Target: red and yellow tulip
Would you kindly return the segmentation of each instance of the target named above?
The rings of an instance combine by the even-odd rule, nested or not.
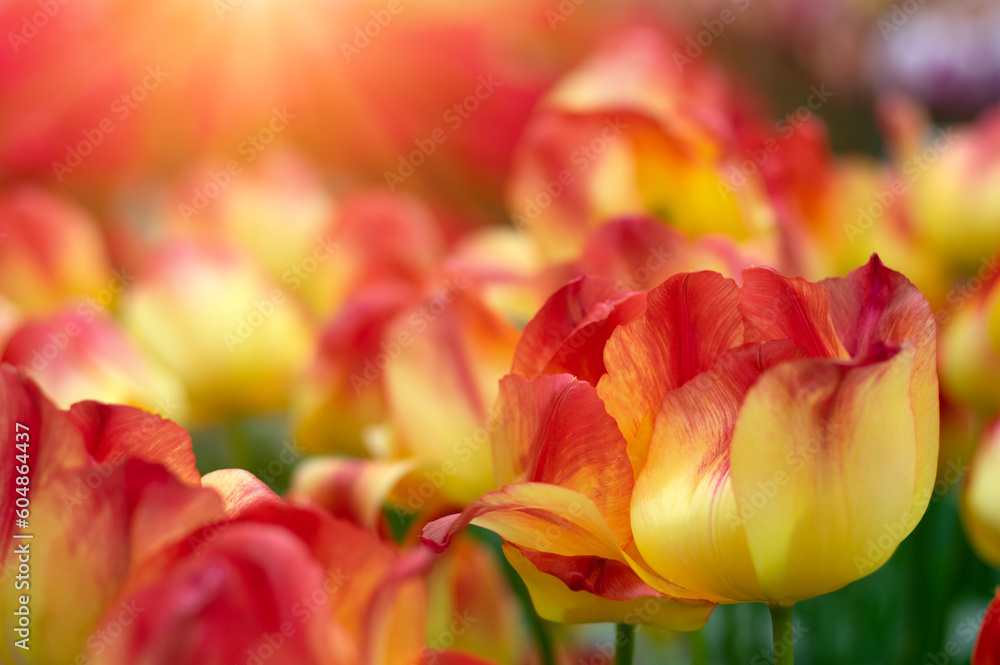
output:
[[[472,523],[494,530],[505,539],[507,555],[529,584],[540,613],[556,620],[648,622],[688,629],[700,627],[715,603],[759,601],[782,606],[837,589],[879,568],[923,515],[934,484],[938,444],[938,408],[934,322],[927,302],[912,284],[874,259],[848,276],[813,284],[758,267],[744,271],[742,286],[711,271],[676,275],[646,294],[610,301],[578,295],[586,283],[577,283],[555,297],[548,314],[560,312],[559,300],[571,297],[592,310],[610,312],[594,336],[608,341],[582,346],[581,375],[509,376],[502,381],[500,404],[507,418],[493,445],[500,490],[486,495],[460,514],[432,523],[424,532],[425,541],[441,549],[462,526]],[[554,350],[576,330],[575,322],[554,316],[532,322],[555,332],[543,341]],[[636,615],[633,603],[658,596],[665,609],[651,619]],[[645,310],[630,320],[627,309],[645,297]]]

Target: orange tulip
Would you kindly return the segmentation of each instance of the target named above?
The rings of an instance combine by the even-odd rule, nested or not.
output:
[[[494,530],[505,539],[508,557],[525,579],[542,616],[567,621],[649,622],[688,629],[700,627],[714,603],[758,601],[780,607],[837,589],[879,568],[921,518],[933,491],[938,445],[938,397],[935,361],[935,328],[929,306],[914,286],[875,258],[849,275],[815,284],[757,267],[743,272],[743,287],[711,271],[676,275],[648,293],[644,313],[611,329],[603,349],[604,372],[590,368],[585,381],[572,375],[510,376],[502,381],[500,404],[507,417],[493,444],[501,489],[486,495],[460,514],[433,523],[424,530],[425,541],[440,549],[458,529],[471,522]],[[633,602],[653,598],[663,607],[652,618],[636,614]],[[570,331],[574,328],[554,315],[542,325]]]

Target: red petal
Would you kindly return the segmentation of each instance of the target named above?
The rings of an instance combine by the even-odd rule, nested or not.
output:
[[[201,476],[197,469],[189,434],[181,427],[156,415],[129,406],[109,405],[91,401],[76,403],[69,411],[70,420],[83,434],[87,449],[97,462],[115,463],[126,458],[141,459],[151,463],[163,465],[182,481],[190,485],[200,485]]]
[[[635,467],[641,465],[651,431],[652,421],[666,394],[712,366],[723,353],[743,343],[743,322],[737,308],[739,292],[735,282],[716,273],[705,271],[676,275],[649,293],[646,313],[614,331],[605,349],[606,374],[600,381],[598,392],[629,444],[629,455]]]
[[[623,288],[617,288],[608,280],[590,277],[582,277],[571,282],[554,294],[525,328],[516,350],[511,372],[531,378],[543,374],[567,373],[595,385],[605,371],[603,353],[606,342],[615,328],[635,318],[646,308],[646,293],[630,293]]]
[[[974,650],[972,661],[972,665],[1000,665],[1000,587],[997,592],[984,617],[982,626]]]
[[[557,485],[577,491],[592,500],[607,522],[620,546],[624,549],[631,541],[629,522],[629,503],[634,479],[625,441],[592,385],[563,374],[529,379],[512,374],[501,380],[500,407],[504,416],[502,428],[494,437],[495,470],[500,484],[515,482],[536,482]]]
[[[810,283],[803,279],[785,277],[773,270],[765,268],[751,268],[743,272],[744,283],[739,295],[739,310],[744,319],[746,342],[762,342],[785,339],[789,339],[806,349],[810,356],[824,358],[846,358],[847,354],[836,334],[831,318],[830,295],[822,285]]]
[[[661,593],[644,583],[629,566],[620,562],[595,556],[562,556],[519,547],[524,556],[540,571],[554,576],[561,580],[573,591],[586,591],[606,599],[622,601],[646,597],[662,597]]]

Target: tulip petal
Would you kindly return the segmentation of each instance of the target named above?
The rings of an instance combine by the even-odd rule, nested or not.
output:
[[[725,355],[716,366],[666,395],[655,419],[647,462],[638,476],[632,500],[632,527],[637,547],[652,568],[676,584],[733,601],[748,601],[760,598],[760,590],[741,523],[730,470],[729,445],[744,396],[763,371],[781,361],[804,355],[805,351],[787,340],[759,345],[745,345]]]
[[[1000,665],[1000,589],[998,589],[996,595],[986,611],[981,629],[975,645],[972,657],[972,665]]]
[[[132,569],[143,564],[164,548],[180,542],[200,526],[218,521],[224,517],[221,503],[213,491],[184,485],[161,466],[130,459],[116,466],[84,467],[65,470],[43,489],[32,488],[32,532],[45,535],[32,541],[33,591],[32,610],[36,629],[62,636],[46,645],[48,657],[52,662],[72,662],[100,617],[100,613],[112,602],[124,585]]]
[[[132,611],[129,621],[119,621],[118,636],[98,652],[103,663],[147,663],[152,665],[187,662],[218,665],[247,661],[250,653],[258,658],[274,651],[279,638],[281,661],[308,664],[330,662],[326,636],[330,607],[329,598],[305,604],[323,584],[323,573],[306,548],[295,537],[276,526],[235,525],[210,544],[202,556],[182,558],[151,586],[136,591],[122,606]],[[119,608],[115,607],[105,615],[104,629],[119,619]]]
[[[831,317],[830,295],[823,286],[809,282],[801,278],[788,278],[768,268],[753,268],[743,271],[743,285],[739,295],[739,310],[743,317],[745,326],[745,342],[764,342],[770,340],[789,339],[807,350],[810,356],[822,358],[849,358],[837,336]]]
[[[313,457],[298,466],[293,475],[288,495],[289,499],[306,499],[320,506],[333,515],[375,530],[379,527],[382,506],[397,485],[415,466],[409,461],[385,461],[327,457],[317,458]]]
[[[408,314],[400,316],[388,331],[389,347],[399,357],[390,360],[385,372],[385,384],[392,411],[392,425],[401,447],[400,453],[413,459],[423,467],[445,475],[445,481],[435,493],[455,504],[464,505],[492,488],[492,459],[486,442],[494,420],[489,407],[495,402],[498,391],[497,379],[510,367],[518,337],[518,331],[485,305],[472,290],[474,286],[468,278],[456,277],[449,285]]]
[[[916,427],[917,443],[917,474],[916,489],[919,493],[933,483],[937,472],[940,423],[936,327],[931,307],[920,291],[901,274],[884,267],[876,254],[869,263],[853,271],[845,278],[828,279],[820,283],[829,291],[832,322],[849,355],[858,360],[869,358],[885,347],[901,347],[909,342],[916,348],[910,395]],[[930,493],[924,493],[923,498],[929,501]]]
[[[716,273],[706,271],[676,275],[648,293],[646,313],[614,331],[605,349],[607,372],[598,385],[598,392],[628,443],[629,456],[635,470],[642,468],[655,417],[666,393],[711,367],[724,352],[743,342],[743,323],[737,308],[739,290],[734,282]]]
[[[510,545],[504,545],[505,556],[526,584],[536,610],[542,618],[563,623],[642,623],[668,630],[686,631],[697,630],[703,627],[716,605],[709,603],[683,601],[663,596],[648,586],[648,594],[615,601],[598,595],[588,589],[574,589],[559,578],[542,571],[518,548]]]
[[[268,487],[251,473],[242,469],[224,469],[208,473],[202,479],[202,486],[213,489],[221,495],[227,517],[234,518],[262,504],[275,503],[281,504],[281,499]]]
[[[516,349],[511,372],[531,378],[543,374],[569,373],[579,379],[595,385],[605,372],[603,353],[606,341],[616,327],[633,319],[645,309],[645,293],[631,293],[623,288],[616,288],[610,281],[586,276],[574,280],[552,295],[532,320],[526,325]]]
[[[164,466],[179,479],[187,484],[195,486],[200,484],[201,476],[196,467],[190,436],[184,429],[174,423],[159,416],[133,407],[103,404],[91,401],[76,403],[69,411],[70,418],[84,436],[86,447],[95,461],[113,463],[125,458],[136,458]]]
[[[764,599],[785,604],[833,591],[879,568],[920,519],[932,489],[933,477],[927,488],[915,488],[918,450],[910,388],[915,352],[910,345],[886,360],[874,360],[853,366],[822,360],[806,360],[784,363],[764,373],[746,395],[733,436],[730,458],[733,486]]]
[[[620,547],[627,548],[631,540],[628,510],[633,478],[625,442],[612,419],[607,413],[594,387],[567,374],[528,379],[513,374],[501,379],[498,405],[504,417],[502,426],[493,438],[494,461],[498,485],[519,481],[548,483],[577,491],[592,501],[606,521]]]
[[[457,532],[472,524],[492,530],[507,542],[520,548],[567,557],[584,555],[616,561],[632,568],[641,580],[659,592],[678,598],[702,601],[704,596],[677,586],[651,573],[639,559],[621,550],[601,513],[590,499],[568,488],[542,483],[515,483],[485,495],[458,514],[434,521],[423,529],[422,541],[436,552],[444,551]]]

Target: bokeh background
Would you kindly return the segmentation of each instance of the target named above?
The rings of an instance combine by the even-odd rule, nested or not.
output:
[[[676,270],[760,261],[812,279],[846,273],[874,252],[913,280],[931,300],[942,334],[942,449],[938,483],[926,517],[884,568],[840,591],[796,606],[801,663],[968,663],[978,624],[1000,575],[974,551],[959,512],[974,451],[1000,406],[1000,360],[988,341],[1000,219],[1000,4],[967,0],[476,0],[299,0],[13,0],[0,4],[0,338],[4,360],[24,367],[63,408],[82,398],[135,404],[175,420],[192,430],[200,470],[245,467],[276,490],[322,495],[310,481],[322,461],[370,460],[375,497],[330,510],[362,513],[387,536],[405,542],[417,525],[486,491],[470,471],[402,517],[396,510],[422,488],[413,471],[440,468],[443,446],[477,433],[525,323],[560,283],[599,264],[587,257],[586,238],[604,222],[641,214],[677,231]],[[638,662],[769,663],[769,615],[762,605],[720,606],[702,633],[673,634],[640,629]],[[613,626],[540,627],[515,576],[503,567],[519,603],[513,632],[494,638],[498,645],[554,632],[566,663],[612,637]],[[564,196],[542,188],[568,167],[580,170]],[[598,154],[574,153],[608,127],[613,134]],[[508,646],[499,656],[507,662],[532,662],[534,650]],[[736,242],[733,252],[709,246],[718,235]],[[497,552],[491,535],[475,537]]]

